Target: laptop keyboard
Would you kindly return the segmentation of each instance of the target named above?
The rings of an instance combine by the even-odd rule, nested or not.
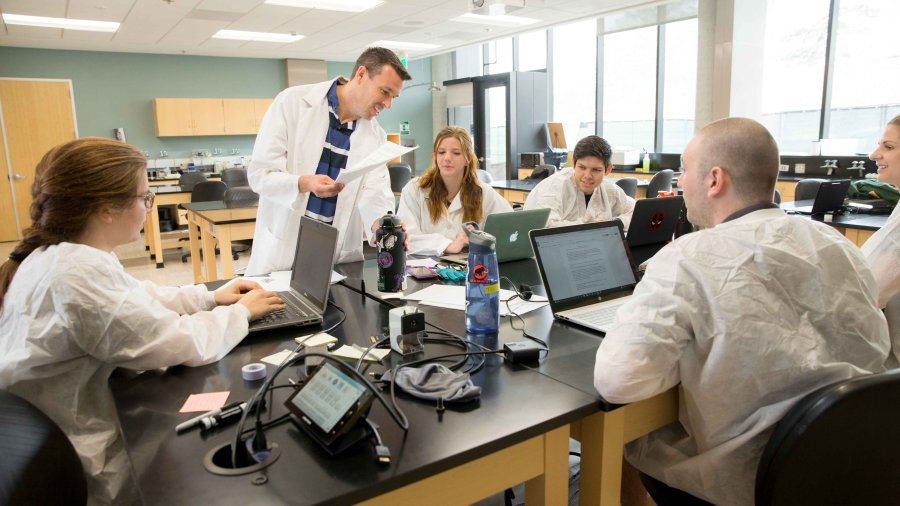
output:
[[[593,326],[602,328],[606,328],[614,322],[617,310],[628,298],[624,298],[620,300],[612,301],[608,304],[604,305],[592,306],[585,308],[584,311],[571,313],[569,318],[580,320]]]
[[[317,320],[316,315],[312,313],[296,302],[289,294],[291,292],[284,292],[278,294],[286,304],[284,309],[273,311],[250,324],[255,328],[279,326],[283,325],[287,322],[295,322],[302,323]]]

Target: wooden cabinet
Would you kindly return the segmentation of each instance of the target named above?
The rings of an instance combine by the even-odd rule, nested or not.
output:
[[[776,188],[781,194],[781,202],[793,202],[795,199],[795,188],[797,183],[794,181],[776,181]]]
[[[224,111],[224,127],[226,135],[243,135],[254,134],[258,131],[253,101],[242,99],[223,99]]]
[[[193,124],[193,135],[225,135],[225,124],[223,104],[223,99],[191,99],[190,104],[191,116]]]
[[[180,99],[156,98],[154,101],[154,113],[156,121],[156,132],[157,136],[187,136],[194,135],[193,130],[191,114],[190,99]]]
[[[255,135],[258,131],[264,114],[273,99],[200,99],[157,98],[153,101],[157,136],[249,135]]]

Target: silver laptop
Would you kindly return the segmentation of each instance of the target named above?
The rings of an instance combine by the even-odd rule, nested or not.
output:
[[[527,259],[533,257],[532,247],[527,237],[530,230],[539,229],[545,227],[549,217],[550,209],[535,209],[491,214],[486,217],[483,230],[497,238],[496,249],[499,263]],[[441,256],[441,260],[466,265],[468,253]]]
[[[628,300],[639,278],[632,258],[626,244],[621,221],[610,221],[530,231],[530,237],[541,276],[554,317],[605,333],[614,322],[617,309]]]
[[[311,325],[320,323],[325,312],[330,288],[330,278],[335,259],[338,229],[310,218],[302,217],[291,275],[289,291],[277,292],[286,305],[285,309],[274,312],[250,323],[249,332],[256,332],[291,326]]]

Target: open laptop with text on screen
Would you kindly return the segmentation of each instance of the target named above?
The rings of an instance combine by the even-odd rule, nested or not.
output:
[[[572,322],[604,333],[615,320],[615,312],[630,296],[637,284],[638,276],[633,260],[626,245],[622,225],[619,220],[530,231],[530,238],[551,309],[556,319]]]
[[[486,217],[483,230],[496,238],[496,250],[499,263],[525,259],[533,257],[533,251],[527,235],[531,230],[543,228],[549,219],[550,209],[534,209],[491,214]],[[463,264],[467,263],[467,252],[458,254],[441,256],[441,260]]]
[[[626,238],[634,261],[638,266],[648,260],[673,239],[675,231],[684,203],[683,196],[650,198],[637,200],[634,209]]]
[[[310,218],[302,216],[290,281],[290,290],[277,293],[286,304],[286,308],[269,314],[250,323],[249,332],[255,332],[291,326],[311,325],[320,323],[327,307],[331,273],[333,268],[338,237],[338,229]]]
[[[851,181],[848,179],[843,180],[823,181],[819,187],[814,202],[812,206],[803,206],[792,208],[795,213],[817,215],[834,212],[841,209],[846,198]]]

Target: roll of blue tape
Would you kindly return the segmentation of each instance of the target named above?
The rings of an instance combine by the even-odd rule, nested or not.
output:
[[[242,367],[242,376],[244,380],[252,381],[262,379],[266,377],[267,373],[265,364],[261,363],[251,363]]]

